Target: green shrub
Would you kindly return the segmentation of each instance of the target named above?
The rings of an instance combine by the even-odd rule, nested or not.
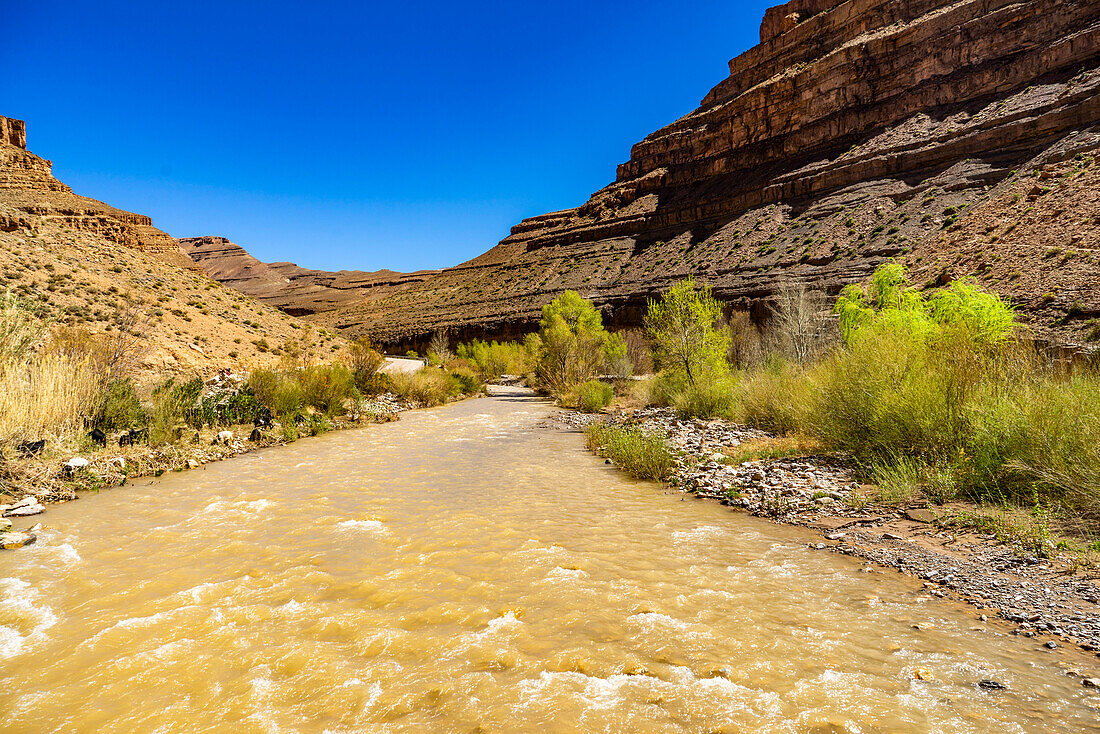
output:
[[[742,376],[737,387],[736,417],[743,423],[768,431],[784,435],[796,432],[807,432],[815,394],[802,366],[779,360],[770,362],[759,370]]]
[[[649,300],[645,321],[646,329],[657,364],[662,368],[683,373],[689,385],[708,381],[713,374],[723,374],[728,371],[726,356],[730,349],[730,337],[726,330],[719,327],[723,310],[708,287],[696,289],[693,279],[689,278],[675,284],[658,300]]]
[[[646,382],[646,404],[662,407],[669,407],[673,406],[678,395],[683,392],[687,385],[686,375],[673,371],[661,371]]]
[[[610,459],[621,468],[636,478],[662,481],[668,477],[673,468],[674,456],[666,441],[662,437],[644,432],[639,428],[634,426],[627,427],[595,423],[586,428],[586,442],[590,450]]]
[[[736,402],[734,382],[732,376],[715,374],[707,379],[698,381],[694,384],[685,385],[683,389],[674,396],[673,405],[681,418],[732,418]]]
[[[90,421],[92,426],[106,432],[134,427],[145,422],[146,416],[142,404],[135,391],[132,381],[128,379],[111,380],[104,389]]]
[[[454,395],[475,394],[481,392],[484,387],[483,383],[479,376],[469,369],[461,368],[455,368],[450,371]]]
[[[341,364],[311,366],[297,372],[293,377],[298,382],[301,392],[301,398],[305,405],[312,407],[326,416],[332,416],[342,412],[344,401],[356,396],[355,379],[351,371]]]
[[[612,386],[598,380],[590,380],[577,387],[577,408],[583,412],[590,413],[597,413],[611,403],[614,393]]]
[[[395,373],[389,376],[389,385],[391,392],[407,399],[423,407],[432,407],[445,403],[450,396],[458,394],[460,388],[456,380],[449,374],[437,368],[425,368],[413,373]]]

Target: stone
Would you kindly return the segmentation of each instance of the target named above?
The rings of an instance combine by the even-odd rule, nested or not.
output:
[[[0,548],[8,550],[18,549],[35,542],[37,537],[33,532],[10,532],[0,533]]]
[[[188,459],[186,462],[186,466],[190,469],[195,469],[199,467],[199,462],[194,459]]]
[[[1094,688],[1100,688],[1100,678],[1083,678],[1082,683],[1085,687]]]
[[[978,686],[984,689],[991,690],[1006,690],[1007,686],[1003,683],[995,680],[987,679],[979,680]]]
[[[11,508],[3,513],[5,517],[23,517],[41,514],[45,511],[45,507],[41,503],[36,503],[29,505],[24,505]]]
[[[936,521],[936,517],[934,513],[926,509],[909,509],[904,511],[905,517],[910,520],[923,523],[932,523]]]
[[[1053,641],[1047,641],[1044,645],[1045,648],[1053,650],[1059,647],[1057,643]]]
[[[6,532],[12,529],[13,524],[11,520],[7,519],[0,518],[0,532]]]

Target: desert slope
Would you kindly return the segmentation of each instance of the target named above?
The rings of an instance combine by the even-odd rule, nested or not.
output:
[[[317,351],[329,351],[341,340],[335,335],[301,321],[212,281],[182,252],[176,239],[153,227],[149,217],[124,211],[76,194],[52,175],[50,162],[28,151],[24,122],[0,116],[0,285],[31,304],[51,323],[84,328],[95,334],[133,328],[142,347],[141,368],[153,372],[205,373],[223,367],[237,367],[275,362],[280,346],[290,340],[312,343]]]

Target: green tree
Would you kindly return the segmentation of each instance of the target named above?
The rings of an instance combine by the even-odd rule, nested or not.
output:
[[[697,289],[693,279],[689,277],[675,285],[658,300],[649,299],[645,325],[655,359],[661,367],[682,372],[693,387],[698,379],[706,374],[729,369],[725,357],[730,347],[730,336],[718,327],[722,314],[721,306],[707,287]]]
[[[592,303],[572,291],[567,291],[543,308],[537,344],[538,354],[535,372],[539,385],[551,394],[560,395],[572,387],[593,378],[610,356],[626,350],[622,340],[604,330],[601,316]]]

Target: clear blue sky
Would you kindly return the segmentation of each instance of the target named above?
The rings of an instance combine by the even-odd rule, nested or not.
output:
[[[6,3],[0,62],[1,115],[27,119],[29,148],[55,162],[54,174],[84,195],[154,217],[154,224],[175,236],[223,234],[268,261],[291,260],[310,267],[407,270],[456,264],[491,248],[522,217],[582,204],[590,193],[612,181],[634,142],[695,108],[704,94],[725,76],[727,60],[756,43],[762,13],[773,1],[702,0],[695,3],[574,1],[550,3],[271,2],[57,2],[39,0]]]

